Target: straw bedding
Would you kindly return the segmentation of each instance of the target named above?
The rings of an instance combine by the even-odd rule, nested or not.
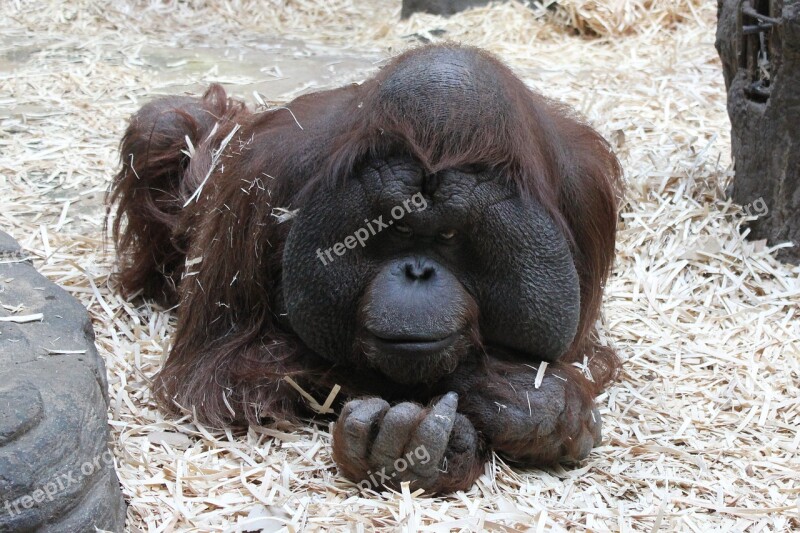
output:
[[[0,6],[0,226],[21,241],[43,273],[80,299],[90,310],[110,381],[110,417],[117,468],[129,504],[128,521],[130,531],[369,530],[379,529],[484,531],[568,530],[790,531],[800,529],[800,268],[777,263],[765,243],[745,241],[739,230],[749,213],[724,198],[731,179],[730,144],[721,71],[714,49],[715,6],[700,0],[561,0],[555,9],[530,10],[513,3],[475,9],[447,19],[422,14],[399,23],[399,1],[359,0],[265,2],[238,0],[122,2],[16,0]],[[516,471],[495,458],[472,490],[440,499],[409,492],[360,493],[337,473],[330,457],[328,425],[254,427],[240,432],[214,432],[186,420],[165,419],[152,403],[147,385],[169,345],[175,312],[121,299],[109,285],[114,249],[104,243],[102,197],[117,164],[117,145],[127,116],[151,95],[180,91],[218,80],[249,102],[283,102],[301,91],[366,77],[386,57],[420,42],[445,39],[475,44],[499,54],[532,86],[577,108],[614,143],[625,167],[628,189],[619,224],[618,259],[607,290],[601,333],[627,360],[623,377],[598,400],[605,420],[604,443],[575,469]],[[266,42],[286,51],[297,45],[311,62],[321,53],[349,64],[334,75],[297,79],[265,63],[245,72],[229,72],[211,62],[186,66],[185,52],[215,46],[220,58],[245,53],[256,62]],[[320,72],[336,71],[337,61],[320,67]]]

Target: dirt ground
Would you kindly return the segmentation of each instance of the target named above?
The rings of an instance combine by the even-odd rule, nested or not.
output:
[[[99,349],[107,363],[111,403],[109,414],[117,469],[127,501],[129,531],[370,530],[502,531],[555,530],[795,531],[800,528],[800,268],[778,263],[766,243],[745,241],[741,225],[762,206],[734,206],[725,196],[731,177],[730,144],[721,69],[714,49],[715,3],[706,1],[564,0],[556,11],[534,11],[513,3],[477,9],[446,19],[425,15],[399,21],[399,1],[362,0],[304,1],[14,1],[0,5],[0,227],[18,239],[44,274],[80,299],[92,313]],[[104,237],[103,195],[118,165],[118,143],[129,115],[152,96],[197,91],[215,81],[254,106],[279,104],[300,93],[363,79],[399,50],[442,39],[474,44],[497,53],[533,88],[575,107],[613,143],[625,167],[627,191],[620,219],[617,264],[607,289],[600,335],[618,349],[626,364],[622,378],[597,400],[605,423],[603,444],[575,469],[515,470],[495,457],[472,490],[437,499],[409,491],[362,493],[338,474],[330,456],[328,425],[254,427],[240,432],[213,432],[186,419],[168,419],[155,408],[147,386],[169,346],[175,314],[141,301],[126,302],[108,285],[115,253]]]

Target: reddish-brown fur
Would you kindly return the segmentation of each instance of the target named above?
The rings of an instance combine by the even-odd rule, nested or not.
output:
[[[110,201],[117,205],[113,233],[120,259],[117,281],[126,295],[140,295],[177,307],[178,325],[169,357],[153,385],[160,404],[170,411],[192,410],[200,421],[216,426],[291,418],[303,411],[304,401],[282,378],[288,375],[322,400],[335,382],[343,386],[342,398],[374,394],[389,399],[411,398],[424,403],[447,390],[394,388],[373,371],[341,371],[310,352],[294,334],[281,326],[272,313],[281,292],[281,258],[288,225],[279,223],[277,208],[298,209],[311,191],[329,181],[345,178],[357,160],[400,138],[430,171],[480,162],[499,169],[523,194],[537,199],[563,229],[572,246],[581,284],[581,313],[577,336],[566,354],[547,374],[567,377],[567,392],[589,403],[616,375],[620,364],[613,349],[599,344],[594,333],[604,286],[613,261],[620,166],[604,140],[594,130],[574,118],[568,109],[531,91],[506,68],[487,55],[501,73],[501,82],[514,97],[516,121],[500,124],[491,123],[458,139],[442,138],[438,131],[417,132],[407,120],[381,110],[375,101],[378,87],[397,60],[365,84],[301,96],[286,107],[253,113],[214,84],[202,98],[157,99],[134,116],[121,144],[122,168],[111,186]],[[461,389],[465,412],[484,407],[469,404],[470,387],[493,390],[499,400],[510,399],[511,388],[498,386],[509,372],[534,372],[525,365],[489,359],[479,370],[450,387]],[[542,464],[559,459],[553,452],[532,458],[530,449],[537,436],[508,434],[491,443],[521,461]],[[481,458],[461,466],[468,474],[442,482],[439,491],[468,486],[481,470]],[[375,108],[368,120],[357,121],[349,110],[359,105]],[[211,154],[238,124],[237,130],[213,167]],[[590,381],[571,364],[586,361],[594,381]],[[205,184],[197,199],[188,200],[205,179]],[[194,157],[186,156],[187,138],[194,148]],[[489,448],[481,443],[482,457]]]

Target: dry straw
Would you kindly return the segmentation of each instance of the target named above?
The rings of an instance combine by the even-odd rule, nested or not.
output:
[[[398,23],[399,2],[346,0],[137,2],[11,0],[0,7],[0,224],[19,240],[40,270],[81,300],[92,313],[99,348],[108,366],[114,454],[127,500],[130,531],[354,530],[496,531],[557,530],[791,531],[800,528],[800,431],[800,269],[777,263],[764,243],[746,242],[739,230],[746,216],[724,196],[731,177],[730,146],[721,71],[713,46],[715,10],[713,1],[562,0],[555,10],[530,10],[512,3],[471,10],[446,20],[425,14]],[[623,379],[598,400],[605,420],[603,445],[577,468],[542,471],[515,471],[495,457],[472,490],[439,499],[416,493],[360,493],[338,474],[330,456],[330,435],[326,424],[257,426],[240,432],[212,432],[187,420],[165,419],[152,402],[147,382],[159,367],[174,326],[174,313],[124,301],[107,286],[114,254],[104,251],[102,196],[117,165],[117,145],[127,116],[151,95],[192,90],[217,80],[248,101],[278,104],[304,90],[364,78],[387,56],[424,41],[444,39],[476,44],[496,52],[532,86],[577,108],[617,146],[627,174],[628,192],[619,224],[618,260],[607,290],[601,336],[618,347],[627,364]],[[25,302],[4,302],[0,302],[26,320]],[[288,65],[314,65],[302,76]],[[229,63],[243,54],[248,60],[232,70]]]

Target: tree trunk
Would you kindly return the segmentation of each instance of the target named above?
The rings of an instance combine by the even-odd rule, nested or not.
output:
[[[777,254],[778,259],[795,263],[800,262],[800,0],[718,0],[718,22],[716,46],[722,61],[728,96],[727,106],[732,126],[732,150],[734,161],[733,200],[758,219],[749,224],[751,239],[766,239],[770,245],[791,241],[795,247],[780,249]]]

